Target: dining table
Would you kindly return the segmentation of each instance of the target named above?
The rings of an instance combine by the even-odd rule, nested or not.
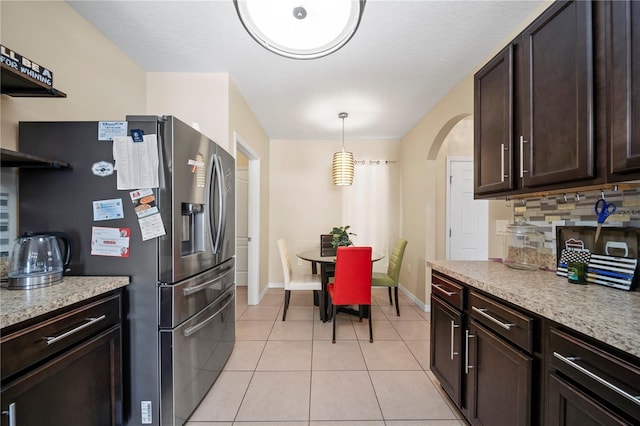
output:
[[[319,303],[319,307],[324,305],[325,309],[320,309],[320,318],[322,322],[326,322],[329,318],[329,308],[327,288],[330,279],[333,275],[335,270],[336,255],[325,256],[321,255],[320,247],[303,251],[297,253],[297,257],[303,260],[311,262],[312,271],[313,275],[318,273],[318,265],[320,265],[320,272],[322,285],[322,289],[319,296],[323,298],[324,303]],[[380,260],[385,257],[383,253],[372,250],[372,263]],[[346,308],[340,308],[340,311],[355,315],[359,315],[359,311]],[[368,312],[363,316],[368,317]]]

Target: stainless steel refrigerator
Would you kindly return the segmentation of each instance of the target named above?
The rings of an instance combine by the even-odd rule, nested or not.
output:
[[[123,360],[124,394],[122,416],[124,425],[183,425],[217,378],[232,351],[235,339],[235,159],[222,148],[190,126],[171,116],[128,116],[125,122],[21,122],[19,126],[19,148],[21,152],[63,160],[71,165],[65,170],[22,169],[19,178],[19,232],[53,230],[69,233],[76,247],[67,275],[126,275],[132,279],[124,294]],[[158,151],[158,187],[145,192],[152,202],[142,207],[156,209],[166,234],[143,241],[142,222],[136,210],[140,210],[141,199],[134,200],[132,190],[117,190],[118,161],[114,163],[113,142],[102,140],[110,125],[128,134],[133,130],[139,135],[156,135]],[[123,236],[129,238],[127,248],[121,255],[100,252],[96,240],[96,228],[123,229]],[[95,213],[102,203],[110,207],[104,217]]]

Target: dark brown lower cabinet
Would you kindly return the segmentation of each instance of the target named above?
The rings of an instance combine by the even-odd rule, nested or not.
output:
[[[438,378],[442,387],[459,407],[462,403],[462,394],[461,347],[462,313],[432,295],[431,300],[431,344],[430,348],[431,370]]]
[[[547,407],[547,426],[594,426],[617,425],[628,425],[630,424],[593,399],[577,388],[553,373],[549,373],[548,378]]]
[[[468,421],[475,425],[508,425],[512,426],[529,425],[531,421],[532,358],[504,341],[494,333],[471,319],[468,329],[467,346],[468,356],[465,356],[465,365],[467,392]]]
[[[105,426],[121,424],[120,360],[121,346],[120,326],[118,325],[79,345],[2,387],[2,425],[37,426],[66,426],[70,425]]]
[[[123,424],[122,349],[122,313],[121,290],[110,292],[5,328],[0,332],[1,371],[0,410],[0,426],[114,426]]]
[[[547,382],[546,410],[547,424],[551,426],[560,425],[567,426],[576,425],[640,425],[640,364],[636,358],[613,350],[594,340],[567,329],[550,326],[547,330],[548,343],[546,356],[547,366]]]

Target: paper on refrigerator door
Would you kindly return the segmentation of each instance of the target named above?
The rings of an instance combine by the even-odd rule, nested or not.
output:
[[[142,142],[134,142],[130,136],[119,136],[113,138],[113,153],[117,175],[117,190],[127,190],[141,188],[157,188],[159,185],[158,170],[159,162],[157,142],[157,137],[154,133],[149,135],[144,135]]]

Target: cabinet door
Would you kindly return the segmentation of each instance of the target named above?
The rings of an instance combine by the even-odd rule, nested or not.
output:
[[[1,394],[1,402],[2,412],[10,412],[13,416],[10,424],[8,415],[2,415],[1,420],[2,426],[13,424],[24,426],[63,426],[76,425],[109,426],[122,424],[121,350],[120,326],[116,326],[79,345],[2,387]]]
[[[627,173],[640,171],[640,2],[628,1],[613,1],[610,5],[609,33],[611,38],[608,63],[611,67],[609,80],[611,89],[609,106],[611,131],[609,148],[610,162],[610,173]]]
[[[469,400],[467,402],[469,410],[468,419],[473,425],[508,425],[512,426],[529,425],[531,421],[532,373],[532,358],[515,349],[488,330],[472,320],[469,327],[469,360],[467,382]]]
[[[510,44],[478,72],[474,77],[474,181],[476,194],[483,194],[510,190],[514,188],[514,183],[512,162],[513,118],[513,48]]]
[[[593,110],[593,44],[591,2],[583,1],[555,2],[522,33],[523,53],[522,110],[522,134],[519,139],[521,187],[533,187],[593,178],[595,173],[594,159]]]
[[[547,408],[547,426],[593,426],[616,425],[628,425],[628,423],[588,396],[576,388],[554,374],[550,373],[548,377]]]
[[[462,384],[461,365],[461,338],[462,314],[432,295],[431,300],[431,336],[430,357],[431,370],[438,379],[442,387],[457,405],[461,407]]]

